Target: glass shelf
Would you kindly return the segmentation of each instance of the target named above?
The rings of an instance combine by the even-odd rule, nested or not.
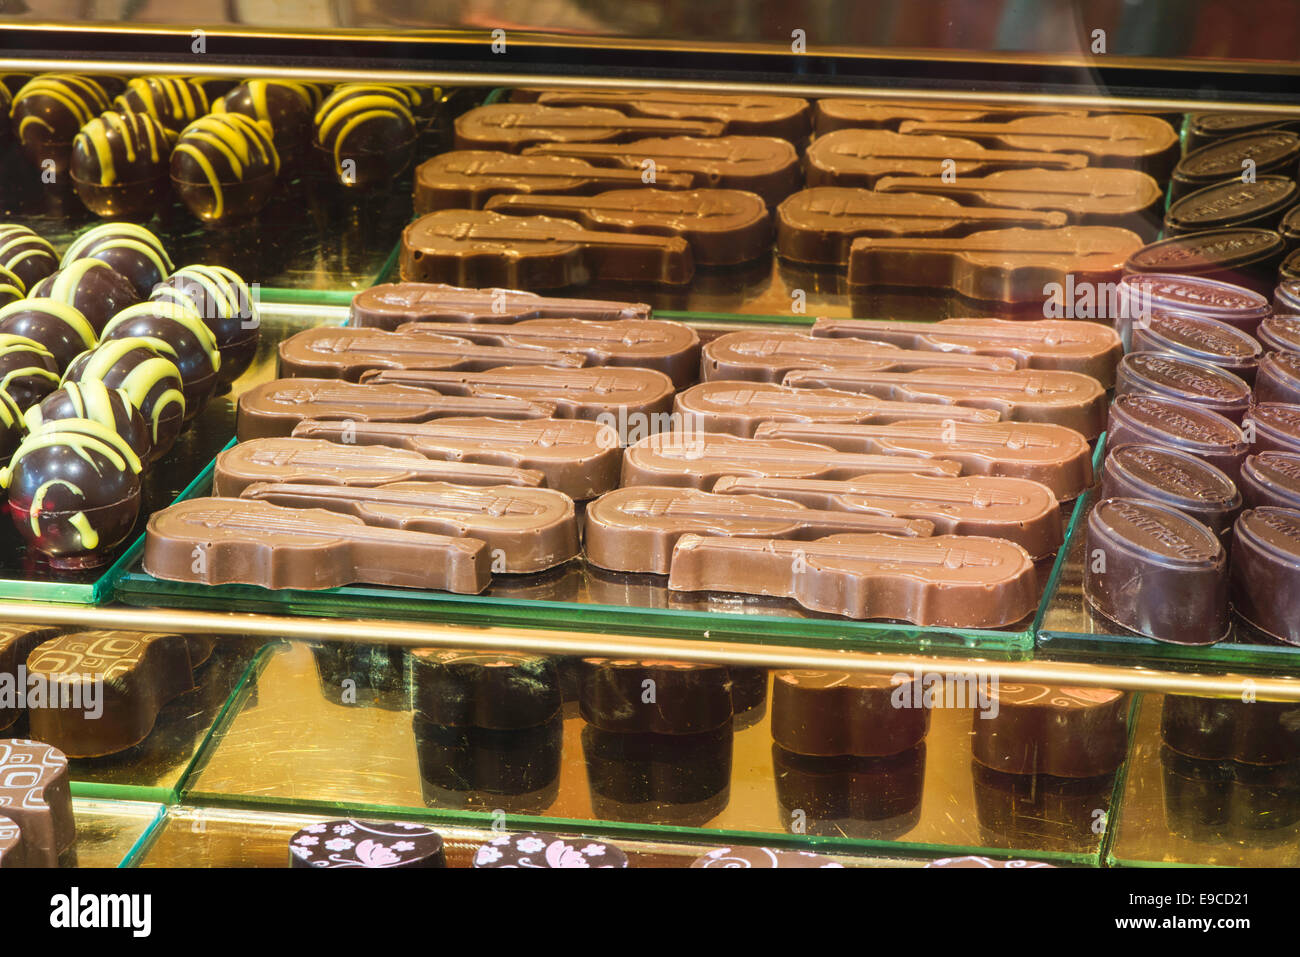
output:
[[[151,831],[163,818],[164,807],[159,804],[74,798],[73,811],[76,828],[76,843],[74,848],[63,855],[59,863],[60,867],[95,868],[114,868],[126,866]]]
[[[494,812],[503,812],[509,830],[541,829],[699,842],[754,841],[919,857],[991,851],[999,856],[1027,856],[1071,864],[1096,865],[1103,842],[1093,823],[1110,805],[1115,775],[1083,781],[993,773],[971,761],[969,709],[937,709],[926,742],[904,755],[881,760],[808,759],[774,747],[766,701],[715,732],[686,736],[616,735],[586,725],[571,699],[555,723],[523,732],[462,735],[421,723],[409,708],[401,651],[293,642],[267,645],[187,780],[182,797],[186,803],[431,819],[470,826],[490,826]]]

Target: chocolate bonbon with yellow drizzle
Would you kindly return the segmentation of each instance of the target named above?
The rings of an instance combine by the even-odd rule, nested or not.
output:
[[[29,298],[14,302],[0,309],[0,333],[22,336],[40,343],[52,354],[61,371],[81,352],[94,346],[97,338],[94,330],[78,310],[73,307],[52,299]]]
[[[173,445],[183,426],[185,407],[181,376],[169,347],[159,339],[127,338],[107,341],[95,349],[78,356],[68,368],[63,384],[98,381],[112,389],[122,389],[147,422],[153,445],[146,462],[152,462],[162,457]]]
[[[8,396],[22,412],[40,401],[58,386],[59,378],[58,366],[52,353],[38,342],[23,336],[0,333],[0,392]]]
[[[34,431],[51,422],[72,419],[90,419],[114,431],[125,439],[135,453],[145,461],[153,445],[148,425],[125,391],[107,387],[101,381],[89,380],[84,382],[68,382],[47,396],[38,404],[27,410],[24,420],[28,430]]]
[[[83,204],[93,213],[106,217],[149,218],[160,204],[166,189],[168,161],[175,136],[151,115],[140,113],[120,113],[107,111],[84,125],[74,139],[70,172],[74,187]]]
[[[321,91],[315,84],[281,79],[251,79],[240,83],[213,104],[212,114],[238,113],[245,115],[269,127],[275,147],[283,163],[288,163],[302,153],[309,140],[313,117],[322,100]]]
[[[140,300],[133,285],[107,263],[97,259],[80,259],[50,274],[29,291],[33,298],[49,298],[76,308],[98,333],[112,316]]]
[[[10,112],[14,133],[24,153],[31,163],[58,176],[68,169],[73,140],[82,126],[110,106],[109,99],[102,86],[93,78],[71,74],[50,73],[34,77],[22,86],[14,96]]]
[[[408,99],[402,91],[390,87],[361,84],[346,84],[339,87],[323,102],[314,119],[313,146],[322,164],[342,186],[368,188],[385,185],[411,162],[417,135],[416,122]]]
[[[90,568],[104,563],[108,551],[125,539],[134,525],[139,513],[141,460],[120,435],[99,423],[88,419],[69,419],[47,423],[29,434],[14,453],[8,466],[0,470],[0,487],[8,491],[8,509],[16,529],[31,548],[43,553],[53,567],[61,569]]]
[[[173,271],[174,265],[158,237],[145,227],[130,223],[117,222],[98,225],[79,236],[65,251],[61,264],[64,269],[82,259],[94,259],[104,262],[129,281],[138,297],[142,299],[148,296],[156,284]]]
[[[18,287],[30,294],[33,286],[58,268],[58,257],[52,245],[28,227],[13,223],[0,225],[0,265],[19,281]]]
[[[273,142],[270,127],[241,113],[210,114],[195,121],[183,130],[171,157],[170,175],[177,194],[195,216],[209,223],[218,223],[251,217],[260,211],[269,198],[280,168],[280,159]]]
[[[102,342],[139,338],[163,343],[180,373],[185,404],[185,420],[190,421],[202,410],[216,385],[220,359],[216,339],[195,310],[174,302],[151,301],[132,306],[115,316],[104,328]]]
[[[13,399],[6,393],[0,390],[0,463],[7,463],[12,453],[19,443],[24,433],[24,427],[21,413]]]
[[[223,266],[192,265],[179,269],[156,287],[150,297],[153,301],[173,302],[192,308],[199,314],[215,338],[221,355],[217,392],[222,392],[248,368],[256,354],[260,325],[258,309],[248,286],[236,272]]]
[[[178,131],[208,112],[209,101],[203,85],[193,79],[176,76],[141,76],[130,79],[124,92],[114,100],[115,106],[122,111],[149,115],[169,130]]]

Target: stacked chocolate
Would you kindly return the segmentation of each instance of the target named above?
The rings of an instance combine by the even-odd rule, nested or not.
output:
[[[645,92],[632,96],[591,90],[519,90],[511,102],[478,107],[455,120],[455,150],[430,159],[417,169],[414,189],[417,218],[403,233],[401,275],[407,280],[551,290],[595,279],[682,285],[691,281],[696,265],[732,265],[752,261],[770,253],[772,234],[770,209],[800,185],[798,151],[809,133],[811,108],[806,100],[788,97]]]
[[[1300,360],[1289,318],[1270,315],[1268,300],[1258,292],[1197,276],[1132,275],[1124,280],[1125,296],[1146,304],[1125,332],[1132,350],[1120,362],[1108,425],[1107,454],[1099,501],[1089,514],[1084,593],[1098,613],[1122,626],[1160,641],[1193,645],[1212,644],[1228,636],[1232,611],[1274,639],[1300,644],[1288,583],[1300,570],[1300,401]]]
[[[175,267],[156,236],[142,227],[124,222],[98,226],[80,235],[59,259],[50,243],[22,226],[0,226],[0,288],[7,286],[12,300],[0,310],[0,484],[7,493],[8,510],[21,537],[56,569],[95,567],[129,534],[137,520],[146,468],[161,459],[218,388],[224,390],[251,363],[258,336],[257,316],[248,288],[236,274],[221,267]]]

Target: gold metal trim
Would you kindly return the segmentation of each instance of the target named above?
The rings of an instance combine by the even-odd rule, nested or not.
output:
[[[332,619],[117,606],[105,607],[0,601],[0,620],[29,624],[221,635],[399,645],[411,647],[441,646],[499,651],[515,650],[564,655],[589,655],[650,658],[758,667],[848,671],[885,674],[924,672],[987,676],[1006,681],[1241,698],[1248,689],[1258,700],[1300,701],[1300,679],[1236,674],[1196,674],[1109,665],[1042,660],[1004,661],[907,654],[880,654],[771,645],[748,645],[692,639],[455,625],[366,619]]]
[[[810,83],[758,83],[600,78],[505,72],[495,73],[444,71],[318,69],[260,65],[254,70],[258,76],[334,83],[355,82],[426,83],[447,86],[495,87],[531,86],[681,91],[774,94],[811,98],[855,96],[887,97],[894,100],[1001,102],[1093,109],[1123,108],[1163,112],[1232,111],[1300,114],[1300,103],[1291,104],[1142,97],[1121,99],[1103,94],[1057,94],[986,91],[922,91],[877,87],[849,87]],[[32,59],[0,57],[0,71],[32,72],[51,71],[97,74],[137,74],[145,65],[135,61],[102,60]],[[249,66],[206,64],[191,60],[148,63],[149,72],[195,76],[243,78],[249,75]]]

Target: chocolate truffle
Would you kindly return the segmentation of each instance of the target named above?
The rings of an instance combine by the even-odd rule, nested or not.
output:
[[[235,272],[225,267],[193,265],[178,270],[156,287],[150,296],[151,300],[178,303],[197,312],[214,335],[221,358],[218,374],[218,392],[222,392],[250,366],[256,354],[260,331],[260,319],[256,303],[248,286]]]
[[[827,857],[806,851],[793,851],[759,847],[728,847],[710,851],[695,860],[690,866],[696,868],[843,868],[843,865]]]
[[[1300,645],[1300,510],[1270,506],[1244,510],[1236,522],[1232,547],[1231,575],[1233,605],[1238,614],[1265,633],[1289,644]]]
[[[10,398],[20,411],[24,411],[40,401],[57,387],[59,382],[59,368],[52,352],[41,344],[27,337],[0,333],[0,390]]]
[[[1229,625],[1226,554],[1218,536],[1204,524],[1169,506],[1133,498],[1110,498],[1099,501],[1088,515],[1084,577],[1084,597],[1102,616],[1142,635],[1171,644],[1208,645],[1225,638]]]
[[[19,277],[5,267],[0,266],[0,307],[12,302],[24,297],[24,285]]]
[[[473,861],[473,868],[628,868],[627,855],[618,848],[605,842],[588,838],[567,838],[547,833],[524,833],[520,834],[501,834],[479,847]]]
[[[33,286],[58,268],[58,257],[52,245],[28,227],[15,224],[2,224],[0,228],[0,266],[20,280],[22,289],[31,295]]]
[[[93,328],[77,309],[53,299],[27,298],[0,308],[0,333],[24,337],[40,343],[52,354],[60,370],[65,369],[76,356],[95,345],[96,335]]]
[[[98,566],[104,562],[108,551],[125,539],[135,524],[140,508],[142,462],[122,437],[99,423],[81,418],[51,422],[30,433],[13,455],[8,466],[0,470],[0,488],[8,490],[8,510],[17,530],[30,547],[45,554],[53,567],[73,569]]]
[[[96,379],[83,382],[68,382],[26,411],[25,422],[28,429],[34,431],[47,423],[67,419],[90,419],[112,430],[124,438],[133,451],[143,460],[147,459],[152,447],[152,439],[147,423],[124,390],[109,388]]]
[[[64,379],[65,384],[98,381],[111,389],[122,389],[148,424],[152,446],[147,461],[153,463],[170,450],[182,428],[185,412],[185,402],[180,374],[172,356],[160,344],[158,339],[115,339],[77,357],[69,367]]]
[[[173,271],[174,265],[157,236],[144,227],[129,223],[106,223],[92,228],[79,236],[65,251],[61,264],[64,269],[79,260],[88,258],[103,261],[130,282],[139,300],[146,298],[156,284]]]
[[[142,76],[132,78],[127,84],[125,91],[114,99],[115,106],[122,111],[147,115],[169,130],[178,131],[208,112],[209,102],[204,87],[193,79],[175,76]]]
[[[190,421],[200,413],[216,386],[220,357],[215,338],[198,313],[178,303],[157,301],[149,301],[129,307],[112,318],[103,330],[102,342],[141,338],[161,343],[180,373],[185,404],[185,421]]]
[[[32,734],[62,750],[68,757],[97,757],[122,752],[142,742],[153,729],[160,711],[169,701],[194,689],[193,670],[187,639],[183,635],[113,631],[91,631],[57,636],[37,646],[28,656],[26,664],[29,675],[39,678],[48,690],[49,701],[77,701],[77,685],[91,681],[102,683],[101,711],[74,707],[31,708],[28,715]]]
[[[138,302],[139,298],[132,284],[112,268],[109,264],[98,259],[80,259],[42,279],[29,293],[34,298],[50,298],[76,308],[90,324],[98,335],[111,317],[123,309]]]
[[[973,717],[972,753],[976,762],[992,770],[1013,774],[1044,774],[1057,777],[1086,778],[1112,773],[1122,762],[1127,750],[1129,697],[1123,692],[1110,689],[1056,687],[1034,684],[1013,684],[1004,682],[988,689],[995,706],[977,711]]]
[[[18,826],[24,867],[56,867],[60,854],[73,846],[76,839],[67,757],[49,744],[25,739],[0,739],[0,813]]]
[[[294,834],[289,843],[291,868],[422,868],[446,866],[442,838],[436,831],[423,825],[409,822],[378,822],[344,819],[306,826]]]
[[[212,114],[238,113],[248,116],[269,128],[275,148],[283,163],[287,164],[301,154],[309,141],[313,117],[321,101],[320,89],[313,84],[280,79],[251,79],[240,83],[213,104]]]
[[[90,211],[100,216],[149,219],[160,205],[166,189],[167,167],[173,136],[152,116],[141,113],[119,113],[108,111],[93,119],[81,128],[74,141],[70,167],[70,174],[78,196]]]
[[[14,132],[24,153],[31,163],[45,170],[47,162],[52,163],[55,176],[61,176],[68,168],[74,138],[83,125],[110,107],[108,96],[99,83],[88,77],[66,74],[51,73],[33,77],[14,96],[10,111]]]
[[[404,170],[411,160],[417,135],[416,123],[405,95],[389,87],[363,84],[346,84],[338,87],[321,105],[314,118],[313,146],[323,163],[342,186],[369,188],[384,185]]]
[[[179,197],[196,217],[210,223],[228,222],[257,215],[269,198],[281,165],[268,126],[241,113],[211,114],[193,122],[182,131],[171,157],[170,176]]]

